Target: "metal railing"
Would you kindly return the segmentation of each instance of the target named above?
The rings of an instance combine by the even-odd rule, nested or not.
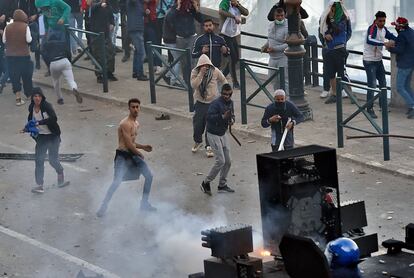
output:
[[[190,75],[184,76],[185,80],[182,79],[173,69],[173,68],[177,63],[186,59],[186,65],[190,67],[192,58],[190,48],[182,49],[164,46],[165,45],[154,45],[149,40],[146,44],[149,71],[150,87],[150,95],[151,103],[156,104],[156,85],[166,87],[178,89],[187,91],[188,95],[188,99],[189,111],[192,112],[194,111],[194,107],[193,90],[190,84]],[[173,74],[182,87],[173,86],[169,84],[165,85],[159,83],[160,79],[165,79],[168,72]],[[162,50],[174,51],[181,54],[169,64],[167,60],[161,53]],[[154,56],[158,58],[164,66],[162,71],[157,78],[155,78],[154,69]]]
[[[304,58],[304,75],[305,85],[319,86],[319,78],[324,76],[319,70],[319,64],[323,64],[323,59],[319,55],[319,49],[323,49],[323,46],[318,44],[316,36],[310,35],[306,41],[304,45],[306,50],[306,54]],[[242,40],[244,36],[245,37],[251,37],[260,39],[267,40],[267,36],[253,33],[241,31]],[[241,43],[239,47],[242,49],[248,50],[256,52],[261,52],[261,49],[259,48],[247,45]],[[363,66],[347,63],[346,68],[354,69],[363,71],[365,75],[365,69]],[[352,50],[348,50],[349,55],[356,55],[360,56],[362,61],[363,52],[359,51]],[[351,83],[367,86],[367,82],[351,79]],[[383,60],[390,61],[391,57],[387,56],[383,56]],[[389,70],[384,73],[388,76],[392,75]],[[391,90],[390,85],[386,89]]]
[[[279,74],[280,86],[283,89],[285,89],[285,71],[283,67],[278,68],[270,67],[267,64],[248,60],[242,59],[240,61],[240,79],[241,101],[241,114],[242,124],[247,124],[247,105],[260,108],[265,108],[267,107],[256,104],[250,103],[253,98],[257,96],[262,90],[272,103],[274,100],[273,95],[267,90],[266,86]],[[246,81],[246,70],[259,87],[247,98]],[[274,71],[263,83],[257,75],[257,73],[252,70],[252,67],[266,69]]]
[[[72,37],[74,40],[81,49],[81,52],[74,57],[71,62],[73,67],[75,67],[90,71],[96,72],[102,75],[103,87],[103,92],[106,93],[108,92],[108,85],[107,66],[105,40],[105,36],[103,32],[97,33],[80,29],[69,27],[69,25],[65,25],[66,37],[69,45]],[[91,52],[91,45],[96,43],[100,44],[101,49],[103,58],[102,64],[100,64]],[[76,64],[80,59],[85,54],[91,61],[95,68],[90,68],[82,65]],[[85,46],[82,40],[78,38],[75,32],[79,32],[86,35],[91,37],[91,42],[89,46]]]
[[[388,109],[387,94],[387,88],[383,88],[379,90],[353,83],[343,81],[340,77],[335,80],[337,85],[336,90],[337,99],[336,97],[337,119],[337,138],[338,148],[344,148],[344,128],[347,128],[361,132],[371,134],[387,135],[389,132]],[[377,94],[373,98],[362,105],[360,104],[355,96],[347,90],[345,90],[346,93],[351,100],[351,102],[359,108],[344,120],[343,117],[342,90],[344,85],[357,88],[368,91],[372,91]],[[351,126],[348,123],[358,115],[362,113],[365,116],[377,133]],[[367,107],[370,107],[379,98],[382,114],[382,127],[373,119],[367,111]],[[383,151],[384,161],[390,160],[389,137],[383,135]]]

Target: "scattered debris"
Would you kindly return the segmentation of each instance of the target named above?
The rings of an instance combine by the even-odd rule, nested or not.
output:
[[[247,143],[255,143],[257,141],[255,140],[251,140],[247,141]]]
[[[394,214],[394,211],[388,211],[387,214]]]
[[[94,111],[94,109],[80,109],[79,112],[87,112]]]
[[[360,171],[357,173],[362,174],[366,174],[366,172],[364,171]]]
[[[387,220],[390,220],[394,218],[390,216],[389,216],[388,215]]]
[[[168,130],[172,128],[171,126],[166,126],[168,127],[164,127],[163,130]]]
[[[381,181],[377,181],[376,184],[382,184],[382,182]]]
[[[105,126],[111,128],[114,127],[116,126],[113,124],[108,124]]]
[[[160,116],[156,117],[155,116],[155,120],[170,120],[170,116],[167,114],[162,113]]]
[[[380,259],[379,262],[381,264],[385,264],[386,262],[385,261]]]
[[[194,173],[195,176],[199,176],[204,175],[204,174],[200,172],[198,172]]]
[[[74,245],[75,248],[79,248],[81,246],[79,245]]]

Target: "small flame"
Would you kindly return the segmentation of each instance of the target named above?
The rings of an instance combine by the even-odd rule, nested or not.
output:
[[[271,252],[267,250],[262,250],[261,252],[260,250],[260,255],[263,257],[271,256]]]

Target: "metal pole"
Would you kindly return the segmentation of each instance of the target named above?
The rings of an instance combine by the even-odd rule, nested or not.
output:
[[[280,88],[283,88],[281,89],[286,90],[285,69],[284,67],[279,67],[279,74],[280,84]]]
[[[187,84],[188,92],[189,110],[191,112],[195,111],[194,110],[194,105],[193,90],[191,86],[190,74],[187,74],[187,76],[185,76],[185,80]],[[189,69],[188,73],[191,73],[192,57],[190,48],[187,48],[186,50],[186,54],[185,59],[187,59],[187,65]]]
[[[72,57],[71,44],[71,40],[69,26],[70,25],[66,24],[64,25],[65,31],[65,36],[67,51],[68,54],[69,52],[70,60],[71,61],[72,61]]]
[[[311,61],[310,52],[311,54],[310,47],[310,43],[306,42],[305,44],[305,48],[306,52],[304,62],[304,69],[305,85],[310,85],[311,83]]]
[[[387,90],[386,88],[381,88],[381,93],[380,98],[382,113],[382,128],[383,134],[389,134],[389,130],[388,111]],[[389,161],[390,159],[390,154],[389,137],[385,136],[383,138],[383,149],[384,161]]]
[[[319,70],[318,55],[318,51],[317,42],[316,42],[311,45],[312,57],[312,75],[313,87],[319,86],[319,75],[318,77]]]
[[[302,0],[284,0],[287,7],[288,31],[289,34],[286,40],[288,47],[284,52],[288,59],[289,96],[291,101],[293,101],[304,116],[305,120],[310,120],[312,117],[312,111],[304,96],[304,85],[303,62],[303,58],[306,52],[303,46],[305,40],[300,31],[300,15],[299,11]]]
[[[247,124],[247,112],[246,93],[245,64],[244,60],[242,58],[240,61],[240,86],[241,106],[241,116],[242,124]]]
[[[156,95],[155,84],[154,67],[153,54],[152,50],[153,50],[151,41],[147,41],[146,45],[146,49],[148,64],[149,71],[150,91],[150,100],[152,104],[155,104],[156,102]]]
[[[342,82],[341,84],[342,79],[338,76],[336,79],[336,96],[337,102],[336,100],[337,112],[337,136],[338,148],[343,148],[344,146],[343,124],[343,120],[342,101]]]
[[[106,93],[108,92],[108,78],[106,53],[106,40],[104,32],[100,32],[100,38],[102,54],[102,61],[103,65],[101,65],[102,69],[103,88],[103,92]]]

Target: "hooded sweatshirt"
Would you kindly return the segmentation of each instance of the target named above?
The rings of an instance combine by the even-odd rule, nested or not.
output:
[[[228,83],[226,79],[220,70],[213,65],[207,55],[202,54],[199,59],[196,67],[192,70],[191,75],[191,85],[194,91],[194,100],[204,103],[211,103],[218,95],[217,89],[218,83],[224,84]],[[200,68],[204,65],[208,65],[209,69],[204,77],[201,75]],[[200,89],[205,87],[205,91],[203,94]],[[203,84],[203,79],[208,81]]]
[[[26,56],[30,55],[28,43],[32,41],[30,30],[27,23],[29,18],[27,16],[22,10],[18,9],[14,11],[13,18],[13,23],[7,25],[4,31],[3,36],[3,41],[6,46],[6,56],[11,57]]]
[[[327,34],[331,35],[333,39],[330,41],[325,41],[326,47],[330,50],[338,48],[346,47],[347,41],[351,38],[352,32],[349,14],[342,1],[336,0],[330,2],[327,8],[324,12],[320,19],[320,26],[319,31],[324,39]],[[336,10],[334,18],[332,20],[329,18],[329,14],[333,5],[336,5]]]
[[[39,121],[39,125],[46,125],[52,134],[57,135],[55,136],[60,136],[61,132],[60,128],[57,122],[57,117],[55,112],[52,106],[49,102],[46,101],[46,97],[44,96],[42,92],[38,91],[32,93],[34,94],[33,95],[37,94],[42,96],[42,100],[40,104],[40,111],[43,118],[44,119]],[[33,98],[28,109],[29,113],[28,118],[28,122],[32,120],[33,118],[34,103]],[[34,90],[35,91],[35,87]]]
[[[58,25],[57,22],[61,19],[63,19],[65,25],[69,23],[69,18],[71,11],[71,7],[62,0],[35,0],[36,7],[41,9],[44,16],[44,22],[46,31],[50,28],[54,29],[58,28],[63,28],[63,25]]]

